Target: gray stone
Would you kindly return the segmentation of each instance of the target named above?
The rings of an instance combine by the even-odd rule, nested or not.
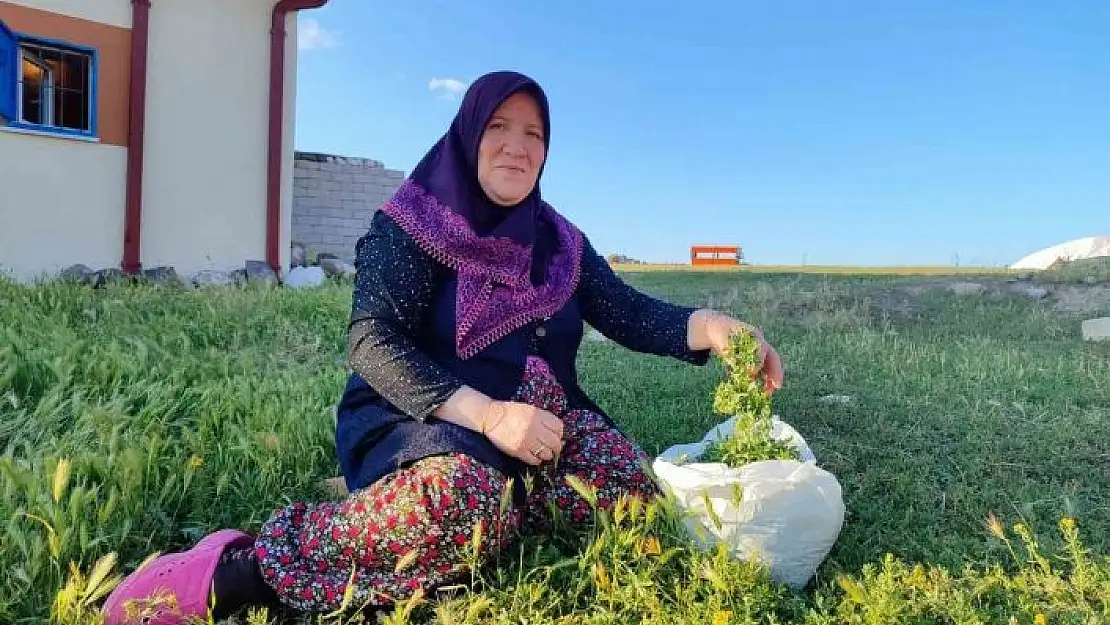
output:
[[[245,264],[245,275],[248,283],[263,283],[275,285],[279,282],[277,274],[269,264],[263,261],[249,260]]]
[[[144,281],[153,284],[165,286],[183,286],[183,282],[173,267],[165,266],[142,270],[141,274]]]
[[[60,272],[58,276],[59,280],[66,282],[73,282],[81,284],[92,284],[95,280],[96,272],[84,264],[75,264]]]
[[[320,267],[294,267],[289,273],[284,282],[286,287],[297,289],[319,287],[326,283],[326,276],[324,270]]]
[[[852,396],[835,394],[829,394],[831,395],[826,395],[820,398],[819,401],[824,404],[837,405],[846,405],[852,402]]]
[[[104,288],[111,284],[124,284],[131,281],[131,277],[120,269],[116,268],[108,268],[97,271],[92,279],[95,288]]]
[[[246,269],[242,268],[231,271],[230,275],[235,286],[241,287],[246,285],[248,282],[248,275]]]
[[[306,250],[304,245],[298,242],[293,242],[291,246],[291,254],[290,261],[291,267],[300,267],[306,265]]]
[[[948,285],[948,289],[952,292],[958,295],[975,295],[980,293],[984,290],[984,286],[981,284],[973,282],[956,282]]]
[[[198,287],[228,287],[234,284],[231,274],[225,271],[213,270],[200,270],[191,277],[190,282]]]
[[[321,254],[318,260],[319,267],[329,276],[335,277],[341,275],[343,262],[339,259],[329,254]]]
[[[1041,300],[1048,296],[1050,292],[1048,288],[1033,283],[1021,282],[1008,285],[1009,292],[1025,296],[1035,300]]]
[[[327,256],[319,260],[319,265],[328,276],[337,278],[353,276],[356,272],[355,267],[351,264],[334,257]]]
[[[1032,285],[1028,285],[1018,291],[1035,300],[1040,300],[1044,298],[1049,294],[1049,290],[1045,287]]]
[[[1083,339],[1087,341],[1110,341],[1110,317],[1102,317],[1087,320],[1081,323],[1081,328]]]

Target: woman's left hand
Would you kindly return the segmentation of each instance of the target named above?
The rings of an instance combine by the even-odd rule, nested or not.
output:
[[[700,340],[696,341],[713,350],[717,356],[723,355],[727,349],[731,335],[741,330],[748,330],[759,342],[759,354],[757,358],[761,364],[761,374],[765,377],[767,393],[772,393],[782,387],[784,380],[784,371],[781,357],[774,347],[767,342],[761,330],[749,324],[719,312],[704,310],[698,312],[703,315],[702,324],[702,331],[695,334]]]

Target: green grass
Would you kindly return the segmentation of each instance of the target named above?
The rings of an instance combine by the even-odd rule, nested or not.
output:
[[[476,573],[475,591],[440,601],[400,606],[390,622],[579,624],[584,623],[1009,623],[1032,623],[1039,613],[1051,623],[1110,622],[1110,345],[1081,342],[1077,322],[1020,296],[967,297],[941,291],[924,294],[911,313],[889,308],[884,292],[915,277],[734,272],[628,272],[629,282],[672,301],[727,309],[760,326],[784,356],[788,383],[774,398],[774,410],[804,435],[820,461],[843,484],[847,518],[842,534],[812,587],[799,594],[774,586],[757,567],[693,548],[666,506],[602,516],[595,525],[524,544],[496,567]],[[332,440],[333,407],[346,376],[342,364],[350,286],[307,292],[260,289],[200,292],[114,286],[96,291],[74,286],[21,287],[0,281],[0,547],[0,623],[37,623],[54,612],[62,623],[92,623],[98,592],[156,550],[178,550],[218,527],[256,530],[274,508],[290,501],[329,497],[318,482],[337,473]],[[712,410],[712,392],[722,373],[717,365],[698,368],[589,341],[581,349],[581,380],[589,392],[653,455],[674,443],[695,441],[720,419]],[[825,405],[818,398],[831,393],[851,395],[848,405]],[[98,558],[113,568],[87,584]]]

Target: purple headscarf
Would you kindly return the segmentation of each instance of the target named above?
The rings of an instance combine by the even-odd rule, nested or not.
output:
[[[505,71],[486,74],[471,84],[447,133],[437,141],[383,209],[432,257],[457,271],[456,316],[456,349],[461,358],[468,358],[531,320],[552,315],[564,305],[577,287],[583,243],[581,232],[542,200],[539,185],[515,207],[502,207],[490,201],[478,182],[478,148],[488,120],[507,97],[522,90],[534,96],[543,117],[545,144],[549,145],[550,121],[546,95],[535,81],[519,73]],[[542,234],[553,229],[556,241]]]

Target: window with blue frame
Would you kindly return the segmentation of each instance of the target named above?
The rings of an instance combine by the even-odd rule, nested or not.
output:
[[[0,120],[10,127],[71,135],[96,136],[96,82],[97,56],[95,50],[82,46],[13,32],[0,21]]]

